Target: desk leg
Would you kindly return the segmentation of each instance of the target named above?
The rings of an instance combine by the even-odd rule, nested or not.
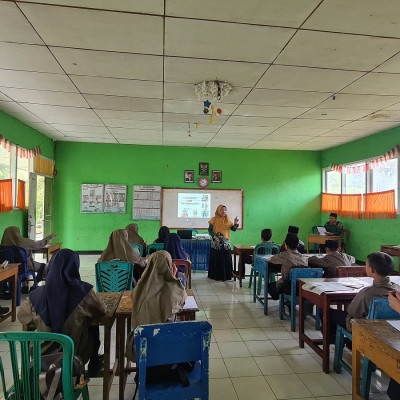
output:
[[[110,359],[111,337],[111,329],[112,325],[106,324],[104,327],[104,364],[103,387],[103,400],[108,400],[109,398],[110,384],[112,381],[110,373]]]
[[[329,373],[329,356],[330,334],[330,306],[325,296],[323,294],[323,305],[322,309],[323,315],[323,327],[322,325],[323,333],[322,350],[323,370],[325,373]]]
[[[256,276],[257,278],[257,272],[255,268],[253,266],[253,272],[252,270],[253,276],[253,301],[255,304],[256,300],[257,287],[257,283],[256,280],[257,282]]]
[[[16,317],[17,299],[17,293],[18,277],[17,272],[15,275],[14,273],[13,279],[12,304],[12,320],[13,322],[16,321]]]
[[[307,239],[307,254],[311,253],[310,252],[309,247],[309,242]]]
[[[125,372],[125,356],[124,352],[125,342],[125,316],[117,316],[117,321],[119,337],[118,355],[119,377],[119,400],[124,400],[125,380],[126,377]]]
[[[237,254],[235,250],[234,249],[233,256],[234,265],[233,270],[236,271],[237,269],[237,265],[236,258]],[[236,275],[234,274],[233,273],[234,281],[236,281]]]
[[[268,269],[264,278],[264,315],[267,315],[268,313],[268,284],[269,282]]]
[[[241,288],[242,286],[242,271],[243,273],[242,268],[242,254],[240,254],[239,257],[238,274],[239,284]]]
[[[300,348],[304,348],[304,341],[303,337],[304,333],[304,303],[305,303],[304,299],[302,295],[302,287],[300,287],[299,298],[299,346]]]
[[[361,382],[361,354],[359,350],[359,339],[355,338],[354,331],[353,333],[353,340],[352,363],[353,368],[352,379],[352,399],[355,400],[361,399],[361,392],[360,388]]]

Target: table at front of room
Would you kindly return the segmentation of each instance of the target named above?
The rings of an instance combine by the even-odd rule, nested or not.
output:
[[[0,282],[7,282],[5,281],[11,282],[12,286],[12,310],[5,314],[0,316],[0,322],[1,322],[10,316],[13,323],[16,319],[16,311],[17,305],[16,299],[18,279],[18,275],[19,263],[12,263],[14,264],[9,264],[4,268],[0,268]]]
[[[380,369],[398,382],[400,382],[400,371],[399,367],[400,353],[400,332],[385,320],[368,320],[360,319],[352,321],[352,400],[359,400],[363,399],[360,394],[361,358],[363,355],[372,362]]]
[[[399,273],[400,271],[400,245],[381,245],[380,247],[380,251],[390,255],[391,256],[398,257],[399,259]]]
[[[307,236],[307,253],[311,252],[310,251],[309,247],[311,243],[319,244],[323,244],[324,245],[327,240],[334,240],[338,241],[339,245],[340,248],[341,246],[342,237],[340,236],[334,236],[322,235],[314,234],[310,234],[308,235]]]
[[[246,245],[236,244],[238,245],[234,245],[233,253],[234,267],[234,271],[238,271],[237,275],[234,272],[234,279],[235,281],[237,277],[238,278],[240,286],[241,288],[242,286],[242,280],[244,276],[245,271],[242,271],[242,258],[244,254],[251,255],[253,255],[256,246],[252,245]],[[236,256],[239,256],[239,263],[237,268],[236,257]]]
[[[211,245],[211,240],[193,239],[182,239],[182,244],[185,252],[189,255],[192,266],[192,270],[207,271],[209,266],[210,251]]]
[[[52,255],[62,248],[61,247],[62,243],[49,243],[49,244],[39,249],[33,250],[32,252],[36,254],[42,254],[46,256],[47,263],[48,262],[49,262]]]
[[[131,366],[129,361],[125,365],[125,341],[126,337],[125,334],[131,331],[132,295],[132,291],[125,291],[122,295],[119,305],[116,312],[117,322],[117,332],[116,355],[118,367],[119,379],[119,400],[124,400],[124,393],[126,384],[127,376],[130,372],[136,372],[137,370],[136,366]],[[178,314],[181,321],[195,320],[195,312],[200,310],[196,309],[189,309],[181,310]],[[187,296],[194,296],[192,289],[186,289]]]

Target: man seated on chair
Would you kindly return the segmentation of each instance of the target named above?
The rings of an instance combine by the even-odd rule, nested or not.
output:
[[[293,234],[297,236],[298,238],[299,228],[300,227],[289,225],[288,228],[288,234]],[[299,239],[299,243],[297,249],[299,252],[303,254],[306,253],[305,246],[304,242]],[[279,251],[285,251],[284,242],[281,246],[281,250]]]
[[[329,217],[329,221],[327,221],[324,225],[324,227],[326,231],[326,235],[329,236],[342,236],[343,232],[343,224],[339,221],[337,219],[337,213],[332,212]],[[320,244],[322,245],[319,246],[320,252],[324,253],[325,251],[325,245]]]
[[[286,275],[290,274],[290,272],[293,267],[302,265],[306,266],[308,265],[308,261],[306,257],[302,256],[297,249],[299,242],[298,236],[292,233],[288,233],[285,239],[284,246],[286,251],[284,251],[279,254],[273,256],[269,262],[273,264],[281,264],[281,278],[276,282],[270,282],[268,285],[268,291],[273,300],[279,300],[279,294],[289,285],[285,285],[286,279]],[[289,290],[290,292],[290,285]]]
[[[258,244],[267,243],[273,243],[275,242],[271,241],[272,235],[272,230],[268,228],[261,230],[261,243]],[[249,264],[254,265],[254,253],[253,251],[253,255],[243,254],[242,257],[242,268],[243,274],[244,276],[245,268],[245,264]],[[261,248],[260,247],[258,254],[265,254],[265,249]],[[272,249],[272,254],[277,254],[277,250],[276,249]]]
[[[334,240],[327,240],[325,244],[326,251],[327,255],[321,258],[317,256],[309,257],[308,262],[309,266],[314,267],[322,267],[324,270],[324,277],[330,278],[336,276],[335,269],[340,266],[350,266],[355,263],[355,257],[351,256],[344,253],[340,253],[339,250],[338,241]]]
[[[399,290],[399,286],[391,282],[389,276],[394,270],[394,263],[392,257],[385,253],[381,252],[376,252],[368,255],[366,263],[366,272],[367,276],[373,278],[373,284],[361,290],[352,301],[346,311],[331,309],[330,312],[331,342],[334,342],[334,338],[336,334],[336,328],[338,324],[351,332],[352,328],[350,320],[354,318],[367,318],[369,311],[370,303],[373,298],[379,298],[388,297],[390,291]]]

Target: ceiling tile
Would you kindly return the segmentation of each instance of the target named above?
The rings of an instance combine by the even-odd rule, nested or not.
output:
[[[356,129],[346,129],[341,128],[337,129],[334,129],[321,135],[322,136],[344,137],[347,137],[356,139],[365,136],[365,134],[363,131]]]
[[[314,91],[327,92],[337,92],[355,80],[362,76],[362,72],[327,69],[304,67],[300,67],[277,65],[271,65],[269,69],[257,84],[256,88],[282,89],[289,90]]]
[[[34,44],[43,44],[43,42],[34,30],[30,24],[18,8],[14,2],[2,1],[0,3],[0,41],[7,42],[14,42]]]
[[[383,108],[391,105],[400,101],[400,96],[388,96],[368,95],[348,94],[340,93],[335,95],[335,101],[332,97],[326,100],[316,107],[319,108],[324,108],[331,109],[335,108],[344,109],[359,109],[363,110],[370,109],[374,110]]]
[[[278,134],[278,132],[275,132],[264,139],[273,142],[279,141],[284,142],[298,142],[296,143],[312,140],[316,137],[314,136],[307,135],[306,136],[307,132],[305,132],[305,135],[286,135]]]
[[[79,142],[98,143],[118,143],[116,139],[111,137],[109,138],[92,138],[82,137],[78,138],[72,137],[68,137],[70,138],[63,139],[63,141]]]
[[[191,139],[193,138],[188,138],[184,141],[182,140],[178,141],[172,140],[174,141],[163,140],[163,145],[166,146],[187,147],[205,147],[206,143],[199,141],[195,141]]]
[[[220,0],[216,2],[212,0],[207,0],[200,2],[193,0],[169,0],[166,4],[166,14],[172,16],[189,17],[190,19],[194,15],[200,19],[248,23],[266,25],[275,25],[282,26],[299,27],[318,4],[318,0],[286,0],[284,8],[274,0],[264,0],[261,2],[257,0],[248,0],[244,2],[239,0]]]
[[[251,126],[279,127],[291,120],[287,118],[272,118],[254,117],[236,116],[232,116],[227,120],[226,125]]]
[[[360,34],[396,37],[400,38],[400,33],[398,27],[400,24],[400,10],[398,0],[382,0],[378,1],[370,0],[352,0],[351,2],[344,0],[324,0],[302,27],[309,29],[323,30],[341,32],[348,32]]]
[[[349,70],[368,71],[374,68],[395,54],[400,50],[400,41],[393,39],[367,37],[352,35],[333,33],[305,31],[299,31],[282,52],[277,59],[275,63],[280,64],[317,67]]]
[[[343,129],[357,129],[361,130],[366,133],[375,133],[379,132],[399,126],[400,124],[398,121],[377,122],[375,121],[355,121],[343,126]]]
[[[163,122],[163,128],[164,132],[172,131],[175,132],[182,132],[187,133],[189,129],[189,124],[184,122],[182,123]],[[190,129],[193,133],[197,133],[201,134],[206,133],[210,133],[215,134],[222,127],[219,125],[201,124],[197,130],[193,123],[190,127]]]
[[[325,108],[321,109],[315,108],[306,112],[297,118],[316,119],[327,119],[336,120],[349,121],[356,120],[370,114],[373,110],[342,109],[341,108],[333,109],[329,109]]]
[[[260,141],[250,146],[249,145],[249,149],[253,149],[280,150],[287,150],[292,146],[299,144],[299,142],[272,142],[268,140],[263,140],[265,141]]]
[[[130,111],[161,112],[162,108],[162,100],[156,99],[135,98],[131,97],[113,96],[97,95],[85,94],[84,96],[92,108],[99,109],[113,110],[126,111]]]
[[[146,121],[138,120],[116,119],[103,119],[104,124],[109,127],[114,128],[125,128],[132,129],[130,128],[143,129],[160,129],[161,131],[162,126],[162,122],[160,121]]]
[[[76,125],[99,126],[104,126],[103,122],[92,112],[91,117],[78,117],[74,116],[56,115],[46,115],[45,117],[47,122],[51,124],[63,124],[70,125],[68,124]]]
[[[373,71],[375,72],[394,73],[400,73],[400,54],[398,54],[393,57],[382,64],[377,68]]]
[[[306,128],[293,128],[287,127],[285,124],[285,126],[278,129],[274,131],[271,135],[272,136],[290,137],[295,136],[310,136],[314,137],[319,136],[324,133],[328,129]]]
[[[45,105],[33,104],[25,103],[24,107],[36,115],[46,119],[46,122],[50,122],[47,119],[48,117],[57,116],[62,116],[66,118],[70,117],[87,118],[91,118],[96,117],[93,111],[87,108],[68,107],[60,106]]]
[[[7,87],[31,89],[56,91],[71,92],[77,92],[75,87],[66,75],[59,74],[43,73],[22,71],[4,70],[0,70],[0,86]]]
[[[38,3],[45,4],[62,5],[109,10],[144,13],[159,14],[163,15],[164,9],[164,4],[163,0],[137,0],[133,1],[129,0],[120,0],[116,1],[102,0],[97,0],[94,2],[90,0],[56,0],[52,1],[40,0],[23,0],[26,2]]]
[[[5,88],[0,88],[4,92],[11,98],[17,102],[21,103],[25,103],[44,104],[65,106],[88,107],[87,103],[81,94],[77,93],[70,93],[50,91],[38,90],[25,89]]]
[[[215,137],[216,139],[227,140],[235,142],[239,140],[246,140],[250,142],[248,143],[264,139],[267,135],[266,134],[262,135],[256,134],[246,133],[248,134],[238,133],[221,133],[219,132]]]
[[[235,110],[234,115],[237,116],[249,116],[270,117],[294,118],[307,111],[310,108],[290,107],[262,106],[263,105],[251,105],[247,104],[245,105],[241,105]]]
[[[238,140],[234,141],[223,139],[213,139],[208,143],[206,147],[213,147],[234,148],[246,148],[252,144],[247,140]]]
[[[5,69],[22,70],[26,70],[40,72],[63,73],[63,71],[48,49],[44,46],[13,43],[0,42],[0,54],[2,55],[0,59],[0,68]]]
[[[216,79],[229,82],[234,87],[253,87],[269,66],[265,64],[228,61],[214,60],[196,59],[177,57],[165,57],[165,81],[170,82],[177,82],[195,84],[204,80],[211,81]]]
[[[98,77],[78,76],[71,75],[70,77],[81,93],[90,94],[100,94],[122,96],[149,98],[162,98],[162,82],[145,81],[139,80],[118,79]]]
[[[295,150],[302,151],[320,151],[328,148],[331,147],[327,144],[319,143],[321,144],[313,144],[310,142],[306,142],[291,147],[290,150],[297,151]]]
[[[345,121],[335,120],[327,120],[305,119],[294,119],[285,125],[285,127],[290,128],[290,127],[297,128],[301,128],[306,129],[310,128],[323,129],[331,129],[336,128],[345,124],[346,123]]]
[[[369,73],[347,87],[341,91],[344,93],[367,94],[384,95],[400,95],[400,74],[371,73]]]
[[[370,121],[374,121],[378,122],[385,121],[400,121],[400,110],[394,110],[382,109],[384,110],[377,111],[365,117],[360,119],[362,122],[363,120]]]
[[[129,119],[127,120],[149,121],[162,121],[162,113],[150,112],[139,112],[129,111],[109,110],[95,109],[96,114],[103,119],[113,119],[122,120]]]
[[[162,144],[162,140],[160,139],[145,140],[143,139],[118,139],[118,142],[122,144],[126,144],[143,145],[150,145],[161,146]]]
[[[48,45],[89,49],[104,50],[150,54],[163,54],[163,18],[155,16],[73,8],[21,3],[19,5],[26,16],[40,36]]]
[[[242,61],[261,62],[267,63],[272,62],[293,34],[295,30],[289,29],[229,23],[171,18],[166,18],[165,53],[168,56],[177,56],[201,58]]]
[[[162,133],[160,128],[156,129],[137,129],[117,128],[109,128],[112,134],[119,138],[128,138],[133,136],[137,136],[142,138],[146,137],[148,138],[159,135]]]
[[[223,134],[241,134],[248,135],[246,134],[261,135],[266,135],[270,133],[276,129],[276,127],[254,126],[253,127],[249,126],[241,126],[223,125],[218,133]]]
[[[333,93],[316,92],[306,91],[282,90],[260,89],[253,89],[244,101],[244,104],[275,105],[273,106],[286,106],[310,108],[315,106],[332,95]]]
[[[95,134],[100,134],[104,133],[109,134],[110,132],[106,127],[102,126],[93,126],[77,125],[55,124],[53,122],[52,126],[58,130],[65,133],[70,132],[89,132]]]
[[[203,115],[203,109],[204,107],[202,102],[198,101],[190,101],[168,100],[164,100],[164,111],[168,113],[177,113],[194,114]],[[222,110],[222,115],[230,115],[238,106],[234,104],[226,104],[220,103],[219,106]],[[218,116],[214,118],[216,123],[218,123]]]

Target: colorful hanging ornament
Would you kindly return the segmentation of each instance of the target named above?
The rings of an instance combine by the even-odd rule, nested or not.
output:
[[[217,108],[217,113],[219,116],[222,112],[221,108]]]
[[[211,105],[211,115],[209,120],[209,124],[212,125],[214,123],[214,119],[213,118],[215,114],[214,105]]]
[[[209,100],[205,100],[207,101],[204,101],[204,106],[205,108],[209,108],[211,105],[210,101]]]
[[[195,125],[197,130],[198,128],[199,130],[199,123],[197,123]]]

